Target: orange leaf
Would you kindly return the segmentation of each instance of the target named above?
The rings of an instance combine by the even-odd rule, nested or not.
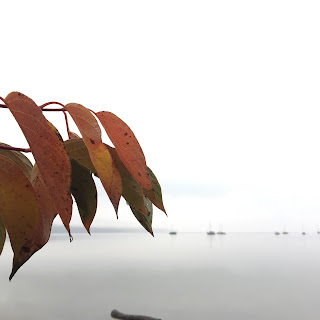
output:
[[[134,134],[127,124],[111,112],[102,111],[102,112],[95,113],[104,128],[110,139],[114,145],[119,156],[121,160],[131,174],[140,185],[145,188],[149,190],[153,189],[152,183],[150,179],[149,174],[147,169],[145,157],[140,145]]]
[[[69,192],[71,180],[71,167],[69,159],[63,143],[58,137],[49,123],[43,115],[41,109],[30,99],[20,93],[12,92],[6,98],[6,104],[12,113],[18,123],[28,142],[34,157],[37,163],[45,185],[64,224],[70,235],[69,218],[70,213],[69,206],[69,200],[70,194]]]
[[[90,157],[104,188],[106,191],[117,214],[117,212],[122,190],[121,175],[112,158],[106,146],[102,143],[101,136],[101,131],[98,122],[88,109],[79,104],[71,103],[65,106],[65,108],[72,117],[78,128],[83,138],[83,140],[89,152]]]
[[[38,224],[39,212],[37,200],[35,192],[30,182],[15,162],[8,158],[0,154],[0,215],[3,223],[8,233],[14,254],[16,254],[21,250],[27,249],[23,245],[29,240],[30,240],[37,225]]]
[[[15,253],[13,263],[12,272],[9,279],[11,279],[18,270],[33,254],[39,250],[46,244],[50,237],[51,229],[53,221],[57,214],[57,211],[51,198],[42,179],[39,171],[37,165],[35,165],[32,171],[31,176],[31,183],[35,192],[38,201],[39,213],[39,218],[38,223],[36,227],[30,240],[26,241],[23,246],[22,249]]]
[[[69,139],[80,139],[80,137],[75,133],[69,131],[68,135],[69,133]]]

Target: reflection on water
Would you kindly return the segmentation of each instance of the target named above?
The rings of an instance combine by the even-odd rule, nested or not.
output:
[[[12,259],[8,242],[4,252],[0,259],[0,319],[18,319],[31,320],[110,319],[110,310],[117,309],[127,313],[152,315],[167,320],[215,319],[224,320],[242,319],[275,319],[319,319],[318,308],[318,299],[320,292],[320,236],[316,234],[312,235],[290,234],[286,236],[276,236],[272,234],[233,234],[209,236],[205,234],[179,234],[175,236],[159,234],[154,238],[147,234],[95,234],[91,237],[84,234],[74,234],[75,239],[70,245],[67,235],[54,235],[47,246],[28,261],[16,275],[12,282],[8,281]]]

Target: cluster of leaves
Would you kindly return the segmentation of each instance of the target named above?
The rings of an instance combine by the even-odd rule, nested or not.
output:
[[[17,92],[12,92],[5,99],[0,98],[4,102],[3,106],[10,110],[20,127],[31,149],[14,148],[3,143],[0,144],[0,255],[2,251],[7,233],[14,253],[11,279],[17,271],[31,256],[45,245],[49,239],[53,220],[59,215],[72,241],[70,226],[73,198],[76,202],[81,219],[86,230],[90,233],[90,226],[95,216],[97,205],[97,191],[92,174],[99,178],[117,214],[120,199],[122,195],[129,205],[135,217],[144,228],[153,235],[152,226],[152,203],[164,212],[161,189],[156,177],[147,165],[143,152],[132,130],[120,119],[111,112],[94,112],[79,104],[71,103],[64,106],[60,109],[65,115],[69,139],[64,141],[58,131],[43,115],[43,111],[49,111],[45,107],[54,102],[39,106],[27,96]],[[83,138],[69,131],[67,112],[71,116]],[[114,145],[114,148],[102,142],[99,121]],[[21,151],[31,152],[35,161],[34,166]]]

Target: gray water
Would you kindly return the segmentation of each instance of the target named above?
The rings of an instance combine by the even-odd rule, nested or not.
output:
[[[263,319],[320,319],[320,236],[316,234],[293,234],[276,236],[270,233],[238,233],[210,236],[203,234],[179,234],[172,236],[165,234],[156,234],[155,239],[145,233],[128,234],[116,233],[95,234],[91,237],[84,234],[74,234],[74,241],[70,244],[66,235],[53,235],[48,245],[28,261],[16,275],[12,282],[8,281],[12,259],[8,242],[4,252],[0,258],[0,319],[46,320],[61,319],[94,320],[111,319],[110,315],[111,309],[117,309],[125,313],[144,314],[165,319],[187,320],[196,319],[252,319],[256,320]]]

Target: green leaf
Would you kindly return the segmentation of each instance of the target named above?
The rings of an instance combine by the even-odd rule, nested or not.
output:
[[[3,223],[1,219],[1,216],[0,219],[0,255],[1,255],[4,245],[6,237],[6,231]]]
[[[93,173],[98,177],[97,172],[92,162],[87,148],[83,140],[84,139],[72,139],[65,141],[65,144],[68,155],[75,160],[84,167],[91,171]]]
[[[150,199],[153,204],[165,213],[166,213],[163,203],[162,196],[161,188],[159,183],[156,177],[150,168],[148,166],[148,171],[150,176],[153,187],[153,190],[150,190],[143,188],[143,193]]]
[[[153,212],[152,202],[145,196],[144,197],[145,207],[148,213],[149,214],[145,214],[137,210],[130,206],[131,209],[134,215],[141,225],[153,236],[154,236],[152,228],[152,224]]]
[[[71,159],[72,173],[71,192],[74,197],[77,204],[79,213],[83,224],[90,235],[90,226],[94,218],[96,212],[97,206],[97,192],[95,184],[90,171],[86,168],[73,159]]]
[[[144,197],[141,185],[135,180],[131,174],[124,165],[117,153],[116,149],[106,145],[112,156],[113,157],[120,172],[122,181],[122,195],[130,206],[137,210],[143,212],[141,213],[147,214],[148,212],[146,211]]]
[[[12,150],[0,149],[0,154],[1,154],[10,159],[14,161],[19,167],[25,175],[25,176],[29,178],[32,170],[33,166],[29,159],[23,154],[21,152]],[[0,145],[5,146],[10,146],[4,143],[0,143]]]

